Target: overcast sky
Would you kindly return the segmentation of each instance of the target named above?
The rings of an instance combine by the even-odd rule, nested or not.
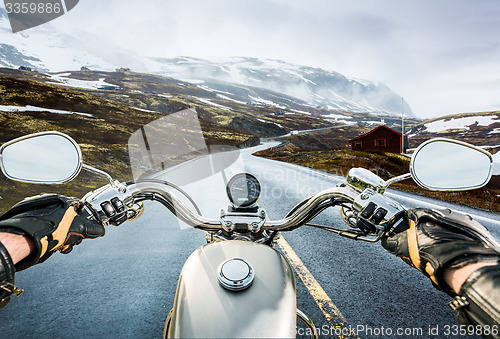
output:
[[[125,47],[138,53],[153,56],[171,57],[182,55],[205,58],[217,58],[233,56],[248,56],[277,59],[336,71],[348,76],[383,82],[407,101],[417,116],[428,117],[463,112],[500,110],[500,0],[365,0],[273,0],[177,0],[80,0],[79,4],[66,15],[51,22],[56,28],[77,33],[93,40],[93,45],[106,53],[112,51],[114,46]]]

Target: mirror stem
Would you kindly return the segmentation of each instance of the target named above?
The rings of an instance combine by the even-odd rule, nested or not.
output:
[[[408,173],[398,176],[392,178],[387,180],[386,183],[386,187],[387,187],[392,184],[396,182],[397,182],[412,178],[411,174],[409,173]]]
[[[116,188],[118,188],[113,179],[109,174],[101,170],[95,168],[91,166],[84,164],[82,164],[82,168],[87,170],[88,171],[102,176],[106,178],[111,186],[111,187]]]

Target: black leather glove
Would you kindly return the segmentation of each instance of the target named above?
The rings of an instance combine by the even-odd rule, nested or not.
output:
[[[15,269],[14,264],[10,255],[6,248],[0,242],[0,309],[7,305],[9,301],[12,294],[20,295],[23,291],[14,285],[15,281]]]
[[[45,194],[24,199],[0,217],[0,231],[28,236],[34,242],[36,249],[28,257],[16,264],[16,271],[20,271],[45,260],[58,250],[64,253],[69,253],[75,244],[79,244],[84,238],[95,238],[105,235],[104,227],[100,224],[79,214],[80,204],[78,199],[55,194]]]
[[[444,280],[443,275],[446,268],[459,268],[475,262],[493,260],[497,262],[500,258],[500,254],[486,245],[478,238],[463,230],[478,222],[473,221],[469,216],[447,210],[434,210],[418,208],[408,210],[407,215],[410,227],[405,231],[382,239],[382,246],[391,253],[401,258],[410,265],[416,268],[431,280],[435,287],[454,297],[456,294]]]

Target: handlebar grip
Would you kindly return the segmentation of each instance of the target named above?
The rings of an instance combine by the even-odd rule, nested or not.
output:
[[[406,211],[402,211],[395,215],[391,221],[388,225],[386,229],[386,233],[391,236],[395,234],[400,233],[405,231],[409,228],[409,224],[406,215]]]

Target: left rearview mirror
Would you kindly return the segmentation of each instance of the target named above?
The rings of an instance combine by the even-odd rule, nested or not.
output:
[[[5,143],[0,149],[0,161],[2,171],[7,178],[18,181],[31,183],[58,184],[70,181],[77,176],[82,167],[82,156],[81,151],[77,143],[70,137],[62,133],[53,131],[38,133],[24,136]]]

